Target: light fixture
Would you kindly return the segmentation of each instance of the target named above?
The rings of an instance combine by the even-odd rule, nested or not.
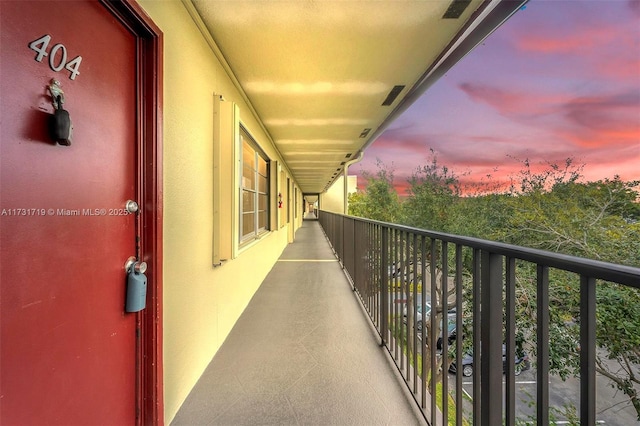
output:
[[[450,4],[447,10],[443,16],[443,19],[455,19],[459,18],[469,5],[471,2],[471,0],[453,0]]]
[[[388,106],[392,104],[400,93],[405,87],[405,85],[395,85],[391,90],[382,104],[382,106]]]

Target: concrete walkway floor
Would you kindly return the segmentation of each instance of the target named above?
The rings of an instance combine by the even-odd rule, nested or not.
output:
[[[379,346],[379,336],[375,333],[332,252],[318,222],[305,220],[302,228],[298,230],[295,242],[287,247],[261,286],[179,411],[172,424],[177,425],[412,425],[426,424],[384,349]]]

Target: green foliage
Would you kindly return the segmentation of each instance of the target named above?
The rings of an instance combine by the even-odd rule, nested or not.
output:
[[[371,180],[366,193],[354,196],[352,214],[432,230],[498,241],[640,268],[640,181],[623,182],[619,177],[592,182],[580,181],[584,166],[576,166],[571,158],[560,164],[547,163],[544,170],[535,173],[529,160],[522,161],[522,169],[512,180],[513,184],[507,191],[490,193],[479,188],[476,196],[462,196],[458,175],[445,166],[440,166],[432,149],[430,163],[417,169],[409,180],[411,194],[401,204],[393,188],[393,174],[383,167]],[[640,378],[637,373],[640,362],[640,290],[598,281],[597,286],[597,350],[596,370],[626,395],[640,417]],[[552,268],[549,272],[550,336],[550,371],[564,379],[579,375],[579,276]],[[536,303],[536,266],[518,262],[517,269],[516,307],[519,333],[528,343],[530,350],[535,351]],[[470,263],[467,255],[465,265]]]
[[[393,184],[393,170],[386,167],[383,163],[378,160],[378,170],[376,174],[372,175],[365,173],[364,176],[367,181],[366,192],[358,192],[349,196],[349,214],[352,215],[392,223],[397,221],[400,208],[400,203],[399,198]]]
[[[469,236],[486,239],[496,239],[497,230],[499,230],[511,215],[511,211],[513,207],[510,203],[511,196],[506,194],[488,194],[472,197],[463,197],[454,205],[457,211],[455,215],[457,220],[450,226],[449,232],[456,234]]]
[[[514,193],[508,199],[507,214],[500,229],[496,229],[493,238],[510,243],[558,252],[593,259],[634,266],[640,266],[640,225],[637,221],[639,204],[635,201],[639,194],[635,189],[640,182],[623,182],[617,177],[611,180],[583,183],[576,182],[576,172],[568,172],[564,170],[555,174],[551,172],[559,169],[553,165],[550,170],[543,173],[541,178],[524,172],[522,188],[524,192]]]
[[[604,355],[599,355],[596,360],[596,370],[611,381],[612,386],[620,390],[628,396],[638,415],[640,421],[640,377],[638,377],[638,366],[640,362],[640,292],[637,290],[606,283],[597,287],[597,322],[596,331],[598,346],[606,349],[606,360]]]
[[[431,150],[431,163],[416,170],[408,181],[410,185],[408,199],[402,204],[402,222],[407,225],[427,229],[447,232],[457,217],[453,212],[456,212],[455,205],[460,197],[460,188],[456,174],[445,166],[439,166],[434,150]]]
[[[606,284],[597,286],[597,336],[599,340],[606,341],[610,357],[615,358],[625,355],[631,363],[640,364],[640,308],[640,296],[639,292],[627,287]]]
[[[623,182],[617,177],[600,181],[583,183],[578,181],[582,168],[575,168],[568,159],[563,167],[552,165],[539,174],[531,173],[529,163],[525,161],[518,192],[513,190],[507,200],[509,215],[505,216],[502,227],[495,229],[492,238],[515,244],[625,265],[640,266],[640,226],[637,221],[639,194],[637,190],[639,182]],[[612,385],[624,392],[640,417],[640,380],[636,373],[640,359],[640,292],[636,289],[599,281],[597,285],[597,310],[596,343],[601,350],[597,351],[596,370],[611,381]],[[549,282],[550,326],[550,371],[565,379],[579,374],[579,279],[576,275],[551,269]],[[530,270],[520,273],[520,283],[535,293],[535,271]],[[529,329],[530,340],[535,341],[535,316],[518,315],[522,319],[519,325]],[[517,306],[520,312],[525,306]]]

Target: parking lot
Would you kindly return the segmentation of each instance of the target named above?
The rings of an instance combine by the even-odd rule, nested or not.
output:
[[[596,405],[597,423],[607,425],[628,426],[639,425],[635,412],[628,399],[622,392],[612,388],[606,378],[597,375],[596,381],[597,389]],[[579,410],[579,379],[569,378],[564,382],[559,376],[550,376],[549,387],[549,405],[556,420],[550,424],[571,424],[570,420],[561,414],[562,407],[568,404]],[[536,370],[532,368],[523,372],[516,379],[516,418],[521,421],[529,421],[534,422],[536,407],[535,403],[536,393]],[[465,417],[470,417],[472,412],[471,401],[473,397],[473,382],[471,377],[463,377],[463,384],[463,411]],[[454,394],[455,390],[455,374],[449,374],[450,384],[449,388]]]
[[[627,396],[622,392],[611,386],[611,382],[605,377],[597,374],[596,379],[596,412],[597,424],[628,426],[640,426],[636,413]],[[572,424],[570,418],[564,414],[565,408],[572,408],[578,411],[580,403],[580,384],[579,379],[570,377],[563,381],[559,376],[549,375],[549,401],[551,424],[563,425]],[[536,406],[536,387],[537,381],[534,358],[530,356],[530,369],[521,373],[516,379],[516,419],[527,423],[535,424]],[[472,412],[473,386],[472,377],[463,377],[463,408],[464,416],[470,418]],[[395,310],[399,315],[403,315],[407,299],[399,298],[390,302],[390,311],[392,311],[392,304],[396,304]],[[455,388],[455,374],[449,373],[449,390],[454,396]],[[421,353],[421,344],[417,343],[416,352]],[[401,319],[406,327],[406,317]],[[636,369],[640,374],[640,366]],[[420,335],[416,335],[419,342]],[[505,393],[503,389],[503,397]]]

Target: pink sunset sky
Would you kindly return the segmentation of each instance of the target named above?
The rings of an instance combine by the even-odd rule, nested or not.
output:
[[[584,165],[584,179],[591,181],[618,176],[625,181],[640,179],[640,0],[532,0],[434,85],[368,148],[362,161],[352,166],[349,173],[361,175],[363,171],[375,172],[378,159],[394,172],[398,194],[405,194],[406,181],[420,166],[430,163],[430,148],[435,151],[439,164],[447,166],[466,181],[508,182],[523,167],[516,159],[528,159],[534,167],[550,161],[562,163],[571,156],[575,164]],[[359,185],[362,189],[366,182],[359,178]]]

